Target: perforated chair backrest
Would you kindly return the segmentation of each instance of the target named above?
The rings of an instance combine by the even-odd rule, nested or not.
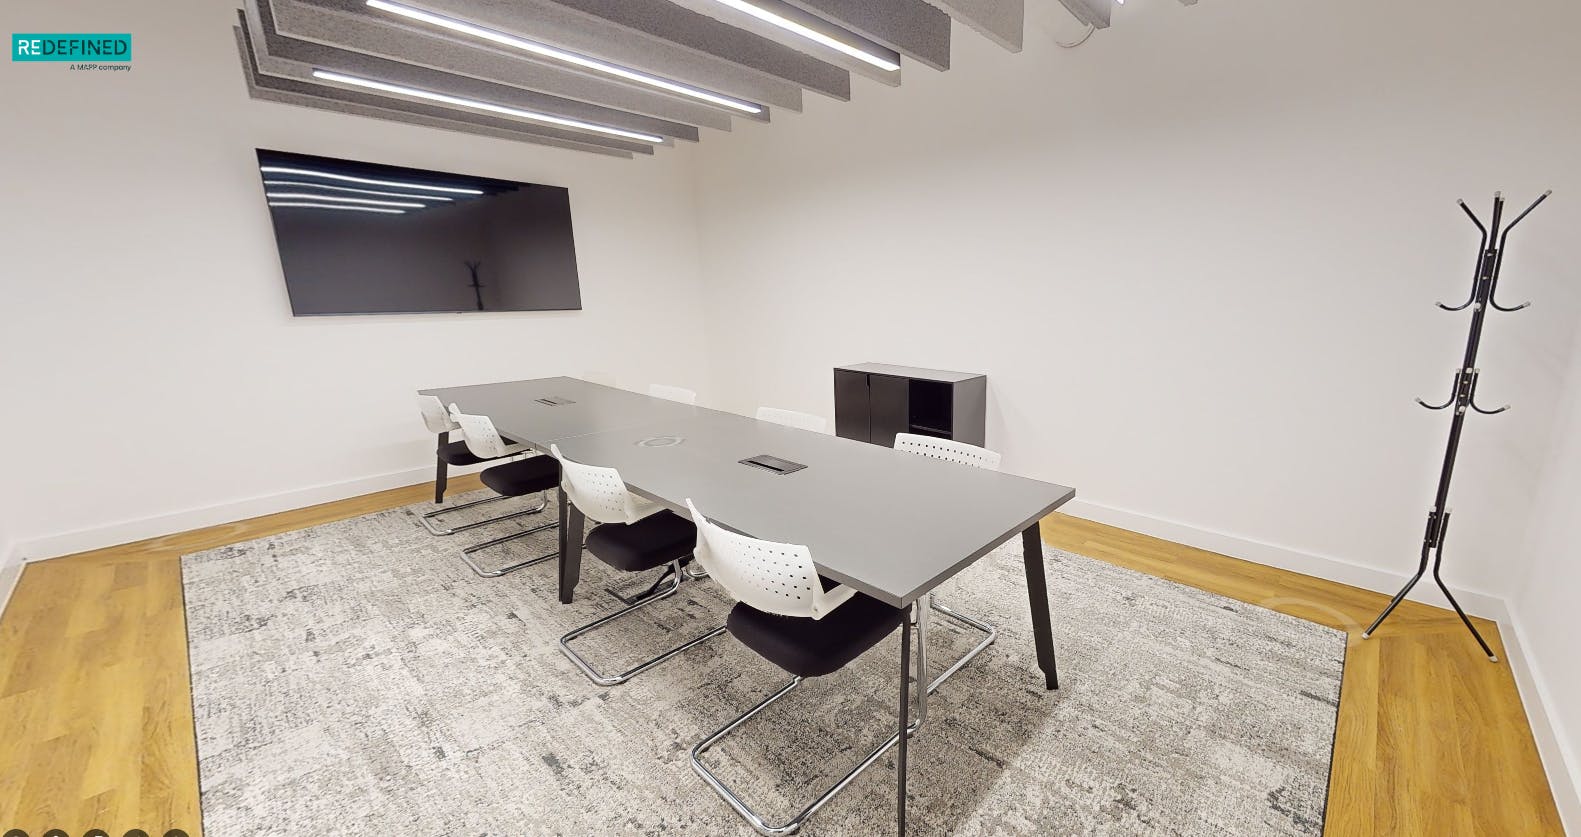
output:
[[[756,419],[819,433],[826,433],[827,421],[823,417],[792,410],[768,407],[759,407],[756,413]]]
[[[691,405],[695,405],[697,397],[696,391],[680,387],[661,384],[649,384],[648,395]]]
[[[465,414],[461,412],[456,404],[451,404],[449,410],[450,418],[461,427],[467,448],[476,456],[483,459],[494,459],[506,456],[511,453],[489,417]]]
[[[417,400],[424,422],[429,432],[437,435],[443,433],[459,430],[459,425],[452,421],[444,405],[437,396],[427,395],[418,395]]]
[[[755,539],[729,531],[708,521],[689,499],[687,503],[698,532],[694,556],[714,580],[737,600],[761,611],[786,616],[819,619],[849,599],[855,591],[843,586],[825,592],[808,547]]]
[[[997,452],[963,442],[913,434],[900,433],[896,435],[894,449],[946,461],[997,471],[1000,467],[1001,455]]]
[[[551,444],[550,453],[561,465],[562,487],[570,501],[588,517],[600,523],[634,523],[653,511],[655,506],[636,497],[628,490],[617,469],[589,465],[568,460],[560,452],[557,445]]]

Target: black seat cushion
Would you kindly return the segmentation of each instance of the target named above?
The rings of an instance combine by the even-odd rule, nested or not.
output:
[[[557,488],[560,482],[560,467],[558,461],[549,456],[540,455],[491,467],[481,472],[479,476],[484,485],[502,495],[514,497]]]
[[[665,509],[631,524],[613,523],[602,524],[592,529],[586,540],[586,549],[614,568],[631,572],[640,572],[658,567],[691,555],[696,545],[697,534],[694,522]]]
[[[819,677],[837,671],[883,640],[903,623],[906,610],[890,606],[872,597],[859,593],[820,619],[783,616],[764,612],[739,602],[728,615],[727,626],[730,633],[758,654],[796,677]]]
[[[464,440],[462,441],[450,442],[438,447],[437,452],[437,457],[448,465],[458,467],[476,464],[490,460],[475,456],[467,446]],[[501,439],[506,445],[517,444],[508,439]]]

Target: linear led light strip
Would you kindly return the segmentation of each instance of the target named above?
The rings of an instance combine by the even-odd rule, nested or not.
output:
[[[367,212],[390,214],[405,214],[405,209],[391,209],[375,207],[333,204],[325,204],[309,202],[275,201],[269,201],[268,206],[274,207],[318,208],[323,209],[360,211]]]
[[[762,113],[761,106],[630,69],[463,21],[387,0],[366,0],[367,6],[541,56],[546,57],[718,105],[753,114]]]
[[[417,88],[413,88],[324,70],[315,69],[312,74],[317,79],[368,88],[385,92],[499,114],[519,119],[534,121],[651,143],[663,143],[663,137],[537,112],[524,110]]]
[[[387,197],[450,202],[453,198],[435,195],[422,195],[343,187],[300,181],[267,180],[263,180],[264,186],[274,186],[319,189],[360,194],[376,195]]]
[[[885,58],[871,53],[818,31],[766,9],[742,0],[714,0],[719,3],[781,28],[879,68],[888,71],[897,71],[901,65]]]
[[[435,191],[451,194],[484,195],[484,190],[473,188],[451,187],[438,186],[415,183],[371,179],[301,168],[267,165],[262,165],[259,171],[270,174],[284,174],[322,178],[345,182],[409,189]]]
[[[345,197],[310,193],[278,192],[266,192],[266,197],[273,199],[289,199],[364,205],[409,208],[427,208],[425,204],[413,202],[390,201],[374,199]]]

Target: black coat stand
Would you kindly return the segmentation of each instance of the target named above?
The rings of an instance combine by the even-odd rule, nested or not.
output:
[[[1495,663],[1499,660],[1462,609],[1440,577],[1444,544],[1451,512],[1446,505],[1461,436],[1468,411],[1490,416],[1509,409],[1508,405],[1491,410],[1483,409],[1474,401],[1480,370],[1475,366],[1486,315],[1490,308],[1502,312],[1513,312],[1529,306],[1529,302],[1511,307],[1500,306],[1495,296],[1506,245],[1510,231],[1551,195],[1551,191],[1543,194],[1507,226],[1503,226],[1504,199],[1500,193],[1495,193],[1491,221],[1487,226],[1462,200],[1458,205],[1481,232],[1481,243],[1470,298],[1458,307],[1437,303],[1443,310],[1460,311],[1470,308],[1472,313],[1469,335],[1462,363],[1455,373],[1450,399],[1439,405],[1431,405],[1418,398],[1416,402],[1431,410],[1455,408],[1433,508],[1429,511],[1418,570],[1362,635],[1364,639],[1370,637],[1415,586],[1427,570],[1431,559],[1433,578],[1489,659]]]

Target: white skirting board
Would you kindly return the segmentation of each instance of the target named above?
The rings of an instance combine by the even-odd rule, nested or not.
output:
[[[430,481],[434,470],[429,466],[239,500],[138,520],[123,521],[104,526],[57,534],[18,543],[16,547],[27,562],[38,561],[247,519]],[[450,469],[452,477],[478,470],[478,466]]]
[[[1098,504],[1078,498],[1067,504],[1061,511],[1079,517],[1260,564],[1393,595],[1408,581],[1409,574],[1396,574],[1337,558],[1314,554],[1131,511]],[[1507,620],[1508,610],[1503,597],[1458,587],[1454,593],[1468,613],[1501,622]],[[1411,592],[1410,599],[1445,608],[1450,605],[1434,584],[1425,579]]]
[[[1519,691],[1522,695],[1527,714],[1566,832],[1570,834],[1581,834],[1581,754],[1574,751],[1567,742],[1571,740],[1557,715],[1550,715],[1546,708],[1553,705],[1553,699],[1539,666],[1525,654],[1526,637],[1518,611],[1503,623],[1501,634]],[[1550,664],[1563,664],[1569,661],[1550,661]]]

